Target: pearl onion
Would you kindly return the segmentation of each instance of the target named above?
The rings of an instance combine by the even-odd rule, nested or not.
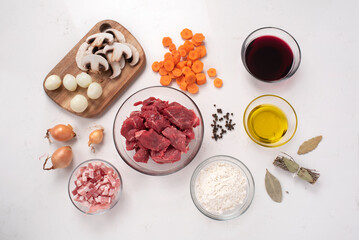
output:
[[[55,90],[61,86],[61,78],[57,75],[50,75],[45,81],[45,88],[49,90]]]
[[[74,76],[70,74],[66,74],[64,78],[63,79],[63,84],[66,89],[70,91],[75,91],[77,87],[77,83],[76,80]]]
[[[91,99],[98,99],[102,94],[102,88],[100,84],[96,82],[94,82],[90,84],[87,90],[87,96]]]
[[[92,82],[92,77],[88,74],[84,72],[81,73],[76,76],[76,80],[78,85],[83,88],[87,88]]]
[[[76,94],[78,95],[74,96],[70,102],[70,106],[73,111],[76,112],[80,113],[84,111],[85,111],[88,106],[88,103],[87,98],[80,94]]]

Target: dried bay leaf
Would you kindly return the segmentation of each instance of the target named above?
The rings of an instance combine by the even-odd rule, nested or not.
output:
[[[308,140],[303,143],[302,144],[299,148],[297,153],[300,155],[305,154],[309,152],[310,152],[316,148],[321,141],[322,140],[322,136],[318,136],[313,138],[312,138]]]
[[[282,190],[281,185],[278,179],[274,176],[266,169],[265,182],[266,191],[273,201],[280,203],[282,200]]]

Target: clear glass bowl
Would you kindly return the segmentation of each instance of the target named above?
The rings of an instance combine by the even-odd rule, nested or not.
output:
[[[293,137],[296,131],[298,122],[296,113],[294,109],[288,101],[281,97],[274,95],[266,94],[268,95],[262,95],[256,98],[249,103],[245,110],[243,117],[243,124],[246,132],[249,137],[256,143],[262,146],[267,147],[278,147],[283,145],[290,141]],[[256,139],[251,133],[248,128],[248,119],[249,115],[254,108],[263,104],[270,104],[275,106],[281,109],[285,115],[287,119],[288,123],[288,128],[285,134],[279,141],[272,143],[262,142]]]
[[[123,186],[123,182],[120,174],[118,170],[112,164],[107,161],[99,159],[91,159],[86,161],[85,161],[80,164],[73,170],[69,179],[68,186],[68,193],[71,201],[76,208],[83,213],[90,215],[97,215],[102,214],[108,211],[114,207],[117,203],[120,197],[122,190]],[[85,166],[86,166],[90,163],[94,163],[96,162],[101,162],[105,164],[108,167],[112,168],[118,176],[120,180],[121,184],[119,189],[117,193],[114,194],[116,194],[116,198],[114,199],[109,207],[109,208],[97,211],[93,213],[89,213],[89,207],[86,206],[79,202],[75,201],[72,192],[76,187],[75,183],[74,182],[77,176],[78,171],[80,167]]]
[[[202,162],[195,170],[192,176],[190,183],[190,191],[192,199],[194,203],[198,210],[206,216],[213,219],[218,220],[224,221],[225,220],[229,220],[237,217],[241,215],[248,209],[252,202],[254,196],[255,190],[255,186],[253,177],[250,171],[242,162],[235,158],[230,156],[222,155],[218,155],[209,158]],[[201,205],[197,198],[196,191],[196,182],[200,172],[214,162],[224,162],[229,163],[233,166],[239,169],[244,176],[245,176],[247,181],[246,196],[242,204],[240,204],[232,210],[223,213],[219,215],[218,214],[214,214],[208,211],[203,207]]]
[[[113,136],[116,149],[123,160],[131,167],[139,172],[149,175],[158,176],[171,174],[180,170],[189,164],[197,154],[201,146],[203,140],[204,132],[203,119],[200,110],[193,100],[183,92],[173,88],[160,86],[151,87],[145,88],[128,97],[119,109],[114,120],[113,131]],[[154,97],[165,101],[174,102],[178,102],[188,109],[192,109],[200,120],[200,125],[193,129],[195,134],[195,139],[192,140],[189,145],[189,149],[187,153],[182,153],[180,161],[174,163],[160,164],[156,163],[150,159],[147,163],[136,162],[133,158],[135,151],[133,150],[130,151],[126,150],[126,140],[120,133],[123,121],[130,115],[130,112],[140,110],[141,106],[134,106],[134,103],[145,100],[150,97]]]
[[[295,73],[299,67],[301,60],[301,51],[299,45],[292,35],[282,29],[275,27],[264,27],[256,30],[250,33],[243,43],[241,51],[242,62],[249,73],[255,78],[262,81],[267,82],[276,82],[287,79]],[[245,58],[247,49],[251,42],[258,38],[264,36],[273,36],[282,39],[290,48],[292,52],[293,56],[293,60],[291,68],[285,76],[279,79],[273,80],[264,80],[256,77],[250,70],[247,65]]]

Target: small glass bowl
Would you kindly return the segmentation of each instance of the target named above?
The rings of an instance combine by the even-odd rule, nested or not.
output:
[[[127,98],[119,109],[114,120],[113,131],[113,136],[116,149],[123,160],[132,168],[141,173],[154,176],[161,176],[171,174],[180,170],[189,164],[197,154],[203,141],[204,131],[203,119],[199,108],[191,98],[181,91],[170,87],[154,86],[140,90]],[[124,121],[129,116],[132,111],[137,111],[142,108],[139,106],[134,106],[134,103],[145,100],[150,97],[158,98],[164,101],[174,102],[178,102],[188,109],[192,109],[200,120],[200,125],[193,129],[195,134],[195,139],[192,140],[189,145],[189,149],[187,153],[182,153],[180,161],[174,163],[160,164],[156,163],[150,159],[147,163],[137,162],[133,159],[135,153],[134,149],[130,151],[126,150],[126,140],[120,133],[121,128]]]
[[[71,201],[76,208],[83,213],[90,215],[97,215],[102,214],[108,211],[114,207],[117,203],[120,197],[122,190],[123,186],[123,182],[120,174],[116,167],[107,161],[99,159],[91,159],[85,161],[80,164],[73,170],[69,179],[68,186],[68,193]],[[75,201],[72,192],[76,187],[75,183],[74,182],[77,176],[77,173],[80,167],[86,166],[90,163],[94,163],[97,162],[101,162],[105,164],[108,167],[112,168],[118,176],[120,180],[121,184],[119,189],[117,193],[114,194],[116,194],[116,198],[114,199],[109,207],[109,208],[97,211],[93,213],[89,213],[89,207],[85,206],[79,202]]]
[[[284,30],[276,27],[263,27],[256,30],[249,34],[243,43],[242,47],[241,52],[242,61],[247,71],[255,78],[261,81],[272,83],[287,79],[291,77],[296,72],[299,67],[301,60],[301,51],[298,43],[291,34]],[[263,36],[273,36],[283,40],[290,48],[292,52],[293,56],[293,61],[290,69],[287,74],[283,77],[279,79],[271,80],[267,80],[261,79],[255,76],[250,70],[247,65],[246,60],[246,52],[249,45],[256,39]]]
[[[255,186],[253,177],[249,169],[239,160],[233,157],[224,155],[217,155],[207,159],[200,164],[195,170],[191,178],[190,185],[190,189],[191,197],[195,205],[200,212],[206,216],[215,220],[223,221],[232,219],[237,217],[241,215],[248,209],[251,204],[254,197],[255,190]],[[226,162],[239,169],[243,173],[246,178],[247,182],[247,186],[246,190],[247,192],[246,197],[243,202],[243,203],[236,206],[233,210],[225,212],[219,215],[218,214],[214,214],[208,211],[203,207],[202,207],[197,198],[196,191],[196,182],[200,172],[214,162]]]
[[[243,117],[243,124],[246,132],[249,137],[256,143],[262,146],[272,148],[281,146],[285,144],[290,141],[293,137],[296,131],[298,122],[296,113],[294,109],[288,101],[281,97],[274,95],[266,94],[268,95],[262,95],[256,98],[249,103],[245,110]],[[287,119],[288,123],[288,127],[287,131],[283,137],[279,141],[272,143],[268,143],[262,142],[256,139],[250,132],[248,128],[248,119],[249,115],[254,108],[263,104],[270,104],[275,106],[281,109],[284,113]]]

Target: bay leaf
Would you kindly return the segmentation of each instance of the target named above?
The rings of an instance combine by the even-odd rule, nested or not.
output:
[[[301,144],[301,145],[298,150],[298,155],[300,155],[305,154],[314,150],[318,145],[322,139],[322,136],[318,136],[313,138],[312,138],[308,140]]]
[[[272,200],[279,203],[282,201],[282,190],[281,185],[278,179],[274,176],[266,169],[265,182],[266,191]]]

